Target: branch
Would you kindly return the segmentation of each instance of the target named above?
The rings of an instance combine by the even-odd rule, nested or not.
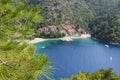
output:
[[[16,68],[13,66],[6,63],[11,62],[18,62],[18,60],[14,61],[16,60],[7,61],[3,61],[0,59],[1,62],[0,65],[4,65],[11,68],[15,70],[42,70],[40,69],[28,68],[27,69],[23,68]]]

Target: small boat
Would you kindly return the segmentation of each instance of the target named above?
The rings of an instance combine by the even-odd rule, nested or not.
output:
[[[105,47],[109,48],[108,47],[110,46],[106,44],[105,43]]]
[[[114,58],[110,57],[110,61],[111,60]]]
[[[45,48],[43,45],[42,48]]]

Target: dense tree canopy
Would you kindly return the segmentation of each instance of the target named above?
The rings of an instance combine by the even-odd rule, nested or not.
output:
[[[84,0],[40,0],[36,3],[40,3],[38,4],[40,5],[42,10],[41,11],[41,12],[44,17],[44,22],[42,23],[45,23],[47,25],[53,25],[68,24],[73,24],[80,27],[86,27],[88,23],[93,17],[94,16],[89,8],[89,7],[85,2]]]
[[[92,36],[98,39],[103,40],[107,42],[114,43],[120,43],[120,12],[118,11],[117,11],[113,10],[115,11],[110,11],[107,13],[101,16],[96,17],[89,25],[89,26]]]
[[[108,11],[115,9],[118,4],[119,6],[119,2],[120,0],[39,0],[33,1],[35,0],[30,0],[31,2],[35,4],[39,4],[42,10],[41,11],[41,12],[44,17],[44,23],[50,25],[65,24],[63,23],[70,24],[75,24],[77,26],[82,27],[86,27],[89,22],[92,19],[96,16],[102,15],[103,14]]]
[[[120,76],[115,74],[116,73],[113,73],[111,68],[107,70],[101,69],[93,73],[89,73],[81,72],[76,75],[71,76],[71,78],[65,78],[60,80],[120,80]]]

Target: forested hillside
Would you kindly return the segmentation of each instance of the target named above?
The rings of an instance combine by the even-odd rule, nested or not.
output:
[[[52,25],[55,24],[64,24],[62,23],[70,24],[74,24],[85,27],[85,24],[86,26],[88,22],[89,24],[89,20],[90,22],[92,18],[93,19],[97,14],[98,16],[103,14],[108,11],[111,11],[111,9],[113,10],[118,5],[119,1],[120,0],[40,0],[37,2],[36,0],[36,3],[40,5],[42,9],[42,13],[45,17],[44,16],[46,24]]]
[[[102,40],[106,42],[108,42],[108,41],[113,44],[119,44],[120,42],[120,11],[109,11],[109,13],[105,14],[94,19],[89,25],[90,31],[93,37],[94,37],[98,39]]]
[[[84,0],[39,0],[39,3],[42,9],[42,13],[45,19],[45,24],[49,25],[53,25],[66,24],[74,24],[76,26],[82,27],[86,27],[89,22],[94,16],[92,12],[89,8],[89,7]]]
[[[94,15],[99,16],[105,14],[105,12],[108,12],[115,9],[119,4],[119,2],[120,0],[85,0],[87,4],[90,8],[92,11],[93,14],[94,12]]]
[[[41,8],[41,13],[44,19],[42,23],[42,25],[46,26],[50,25],[54,25],[69,24],[75,25],[76,29],[82,28],[86,30],[87,31],[91,32],[92,36],[96,38],[102,40],[100,39],[107,41],[107,42],[116,43],[120,43],[120,35],[118,35],[119,32],[119,25],[117,25],[115,24],[116,20],[119,24],[119,14],[120,0],[37,0],[39,1],[30,0],[35,4],[39,4]],[[112,32],[105,27],[107,26],[105,25],[101,25],[101,27],[98,25],[101,24],[104,22],[107,22],[108,20],[109,22],[108,23],[109,29],[114,29],[115,29],[115,27],[115,25],[118,30],[117,32],[114,30]],[[105,31],[106,29],[108,30],[106,32],[106,33],[110,33],[112,35],[106,34],[102,34],[98,33],[97,32],[99,32]],[[101,17],[102,16],[104,18],[103,21],[99,20],[99,23],[96,23],[96,19],[97,21],[99,17]],[[116,18],[118,19],[109,18],[109,17],[115,17],[113,16],[117,15]],[[95,27],[97,31],[94,30],[93,27]],[[99,28],[103,28],[100,31]],[[110,36],[111,37],[106,37],[106,36]],[[114,39],[111,40],[111,38],[112,38]],[[104,17],[107,16],[109,16],[108,17]],[[108,38],[110,39],[106,39],[107,38]],[[111,20],[110,22],[109,20]],[[113,35],[114,33],[114,37]],[[100,35],[102,36],[99,36]]]

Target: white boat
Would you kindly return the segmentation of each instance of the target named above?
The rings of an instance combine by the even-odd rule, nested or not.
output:
[[[43,45],[42,48],[45,48]]]
[[[109,47],[109,45],[105,44],[105,47]]]

